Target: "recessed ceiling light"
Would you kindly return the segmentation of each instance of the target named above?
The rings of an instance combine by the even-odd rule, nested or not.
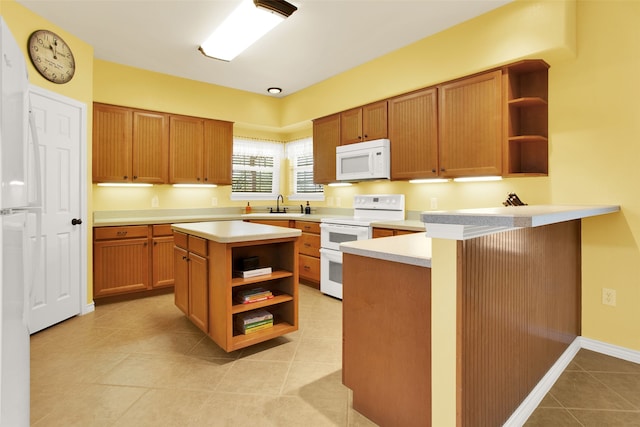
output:
[[[273,94],[278,94],[282,92],[282,89],[277,87],[271,87],[267,89],[267,92]]]

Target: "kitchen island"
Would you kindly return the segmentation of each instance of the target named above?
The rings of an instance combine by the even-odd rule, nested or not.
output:
[[[480,425],[521,425],[529,414],[520,408],[555,364],[566,356],[581,331],[581,230],[583,218],[617,212],[619,206],[523,206],[517,207],[422,213],[427,233],[414,236],[430,241],[430,267],[417,272],[411,256],[400,256],[393,241],[408,236],[386,237],[387,255],[379,240],[343,243],[344,323],[343,382],[353,390],[354,408],[381,425],[465,426]],[[378,366],[411,367],[398,373],[383,369],[362,374],[354,356],[368,354]],[[386,394],[386,384],[403,385],[402,397],[420,396],[422,406]],[[363,331],[358,316],[368,312],[367,322],[377,339],[361,338]],[[386,343],[391,343],[398,351],[380,351]],[[393,302],[393,310],[383,309],[387,301]],[[397,240],[407,248],[410,242]]]
[[[298,330],[298,241],[301,231],[296,229],[237,221],[213,221],[184,224],[173,224],[175,268],[175,303],[188,317],[191,321],[227,352],[236,350]],[[247,320],[265,312],[273,316],[273,324],[257,329],[244,329]],[[269,272],[253,276],[247,271],[259,268],[270,268]],[[265,298],[248,299],[242,297],[255,293],[265,293]]]

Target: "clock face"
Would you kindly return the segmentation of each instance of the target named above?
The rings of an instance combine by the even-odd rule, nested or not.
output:
[[[75,61],[71,50],[64,40],[54,33],[47,30],[37,30],[30,35],[29,40],[29,56],[34,66],[43,77],[52,82],[60,84],[66,83],[71,80],[75,72]]]

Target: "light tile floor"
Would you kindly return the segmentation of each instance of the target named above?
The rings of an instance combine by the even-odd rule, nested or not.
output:
[[[341,302],[326,296],[307,286],[300,286],[300,331],[232,353],[225,353],[198,329],[174,306],[172,294],[99,306],[94,313],[73,318],[33,335],[31,339],[31,424],[38,427],[73,426],[91,427],[96,426],[231,426],[235,427],[288,426],[376,426],[351,408],[351,392],[341,384]],[[582,349],[527,423],[527,426],[640,426],[640,366]]]

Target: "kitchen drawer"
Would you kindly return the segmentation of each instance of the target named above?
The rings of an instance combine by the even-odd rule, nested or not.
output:
[[[189,252],[192,252],[204,257],[207,257],[207,240],[202,238],[191,235],[188,235],[188,248]]]
[[[303,231],[304,232],[309,233],[320,234],[320,223],[316,222],[306,221],[295,221],[295,228],[297,228]]]
[[[377,238],[394,236],[394,230],[390,229],[378,228],[373,228],[372,235],[373,238]]]
[[[301,235],[299,242],[299,253],[315,257],[319,257],[320,255],[319,248],[320,250],[320,236],[316,234],[312,234],[303,232]]]
[[[320,259],[318,258],[302,254],[299,254],[299,277],[305,279],[316,282],[320,282]]]
[[[171,226],[171,224],[158,224],[152,226],[153,234],[154,237],[159,236],[171,236],[173,233]]]
[[[188,247],[187,236],[185,233],[174,231],[173,236],[174,234],[174,245],[183,249],[188,250]]]
[[[99,227],[94,229],[94,240],[113,240],[118,239],[141,238],[148,238],[149,227],[145,225],[143,226],[132,226],[110,227]]]

